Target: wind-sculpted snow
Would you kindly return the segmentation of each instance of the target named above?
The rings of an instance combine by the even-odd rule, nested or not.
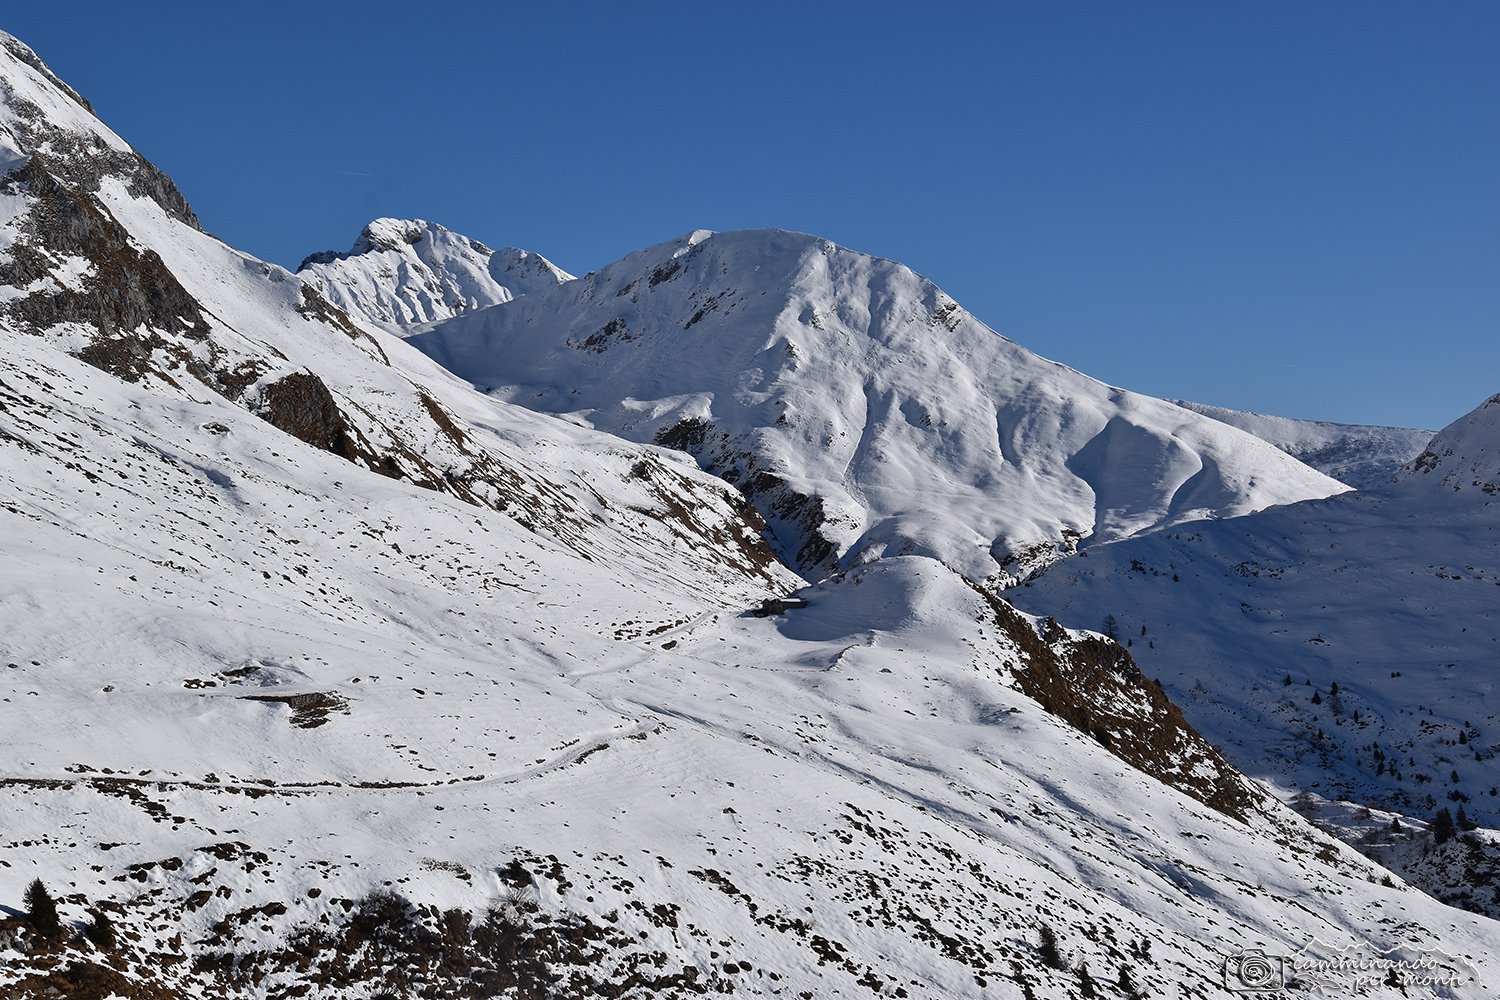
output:
[[[571,414],[633,440],[664,442],[693,452],[703,466],[744,489],[776,531],[788,560],[811,576],[885,555],[924,553],[951,563],[972,579],[1021,577],[1076,548],[1196,518],[1239,514],[1271,505],[1337,493],[1343,487],[1254,437],[1171,404],[1110,387],[1034,355],[981,324],[933,285],[901,265],[846,250],[814,237],[777,231],[701,233],[642,251],[578,281],[443,323],[411,341],[446,367],[508,400],[547,412]]]
[[[327,252],[312,255],[302,262],[297,274],[331,301],[357,319],[406,335],[415,328],[573,280],[571,276],[537,254],[513,248],[495,250],[434,223],[418,220],[376,219],[365,228],[348,253]]]
[[[1433,435],[1430,430],[1345,424],[1286,418],[1177,400],[1178,405],[1239,428],[1265,440],[1303,462],[1346,484],[1359,489],[1380,489],[1422,452]]]

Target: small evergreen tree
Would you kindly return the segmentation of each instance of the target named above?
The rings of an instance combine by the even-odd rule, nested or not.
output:
[[[1052,969],[1063,970],[1067,969],[1067,964],[1061,952],[1055,933],[1049,925],[1044,923],[1039,925],[1039,937],[1038,954],[1045,965]]]
[[[1291,676],[1290,673],[1286,674],[1283,682],[1284,686],[1290,686],[1294,683]]]
[[[91,922],[85,926],[83,933],[95,946],[102,950],[110,950],[114,948],[116,939],[113,925],[108,916],[101,911],[93,911]]]
[[[1102,625],[1103,634],[1109,639],[1117,641],[1119,636],[1119,626],[1116,617],[1112,614],[1107,614],[1103,620]]]
[[[1311,701],[1312,705],[1318,705],[1322,704],[1322,699],[1320,693],[1314,691]]]
[[[1079,996],[1087,1000],[1096,1000],[1098,993],[1093,979],[1088,970],[1086,962],[1080,964],[1078,971],[1079,989]]]
[[[1117,979],[1117,987],[1120,993],[1131,1000],[1136,1000],[1140,995],[1129,967],[1121,965]]]
[[[1463,806],[1459,805],[1455,822],[1458,830],[1463,831],[1471,831],[1477,829],[1478,824],[1471,820]]]
[[[28,913],[28,918],[33,927],[44,937],[49,938],[57,936],[62,929],[55,902],[40,879],[34,879],[25,891],[23,901]]]
[[[1440,845],[1451,839],[1455,833],[1455,824],[1453,816],[1445,806],[1435,815],[1432,826],[1432,831],[1436,845]]]

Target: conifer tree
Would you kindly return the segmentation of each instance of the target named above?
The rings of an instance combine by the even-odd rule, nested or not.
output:
[[[1079,996],[1085,1000],[1094,1000],[1099,996],[1093,979],[1088,970],[1086,963],[1081,963],[1078,970],[1079,990]]]
[[[43,936],[49,938],[57,936],[62,929],[55,902],[39,878],[32,881],[25,891],[23,901],[28,913],[28,918],[33,927]]]
[[[1049,925],[1041,924],[1039,928],[1040,941],[1038,948],[1039,956],[1048,967],[1059,970],[1066,969],[1067,964],[1061,952],[1055,933]]]
[[[1449,810],[1445,807],[1438,812],[1434,818],[1432,827],[1435,843],[1440,845],[1451,839],[1455,833],[1455,821]]]
[[[112,950],[116,939],[113,925],[108,916],[101,911],[94,911],[91,922],[84,929],[84,934],[94,945],[102,950]]]

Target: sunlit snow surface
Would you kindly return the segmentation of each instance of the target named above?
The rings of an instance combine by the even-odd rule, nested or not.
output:
[[[640,442],[681,433],[682,420],[712,425],[694,448],[705,466],[756,491],[757,474],[771,474],[786,484],[757,502],[796,557],[801,540],[819,534],[846,564],[891,554],[923,554],[942,559],[974,579],[1023,575],[1071,549],[1194,518],[1229,515],[1342,491],[1344,487],[1249,434],[1164,401],[1113,388],[1039,356],[991,331],[930,282],[900,264],[854,252],[809,235],[769,230],[691,235],[639,252],[584,278],[441,323],[411,341],[451,370],[504,398],[541,411],[574,414],[600,428]],[[785,509],[790,493],[820,499],[823,517]]]

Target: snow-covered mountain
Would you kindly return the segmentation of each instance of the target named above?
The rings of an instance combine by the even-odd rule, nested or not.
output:
[[[1500,495],[1500,395],[1496,395],[1437,434],[1400,478],[1410,482],[1437,484],[1458,493],[1477,491],[1487,496]]]
[[[1500,923],[1441,905],[1318,831],[1228,764],[1116,643],[1025,615],[930,556],[890,554],[802,589],[806,607],[762,618],[744,610],[801,582],[772,557],[743,498],[681,456],[478,394],[399,339],[350,316],[303,280],[202,234],[184,199],[14,38],[0,42],[0,567],[0,992],[9,997],[500,997],[873,996],[912,997],[1239,996],[1238,955],[1364,950],[1435,963],[1447,996],[1477,996],[1500,976]],[[34,877],[56,894],[64,929],[50,938],[20,900]]]
[[[1494,670],[1500,639],[1500,498],[1494,498],[1500,407],[1494,398],[1443,430],[1395,484],[1371,491],[1285,507],[1229,521],[1199,524],[1093,549],[1007,596],[1029,610],[1045,609],[1070,625],[1098,628],[1111,615],[1146,672],[1160,679],[1192,721],[1246,771],[1291,795],[1300,791],[1404,816],[1407,830],[1423,831],[1438,809],[1463,807],[1473,823],[1500,828],[1500,721]],[[1434,891],[1500,912],[1475,871],[1500,872],[1499,833],[1465,880],[1439,870]],[[1421,852],[1401,863],[1420,868]],[[1367,825],[1354,824],[1355,837],[1368,833]]]
[[[298,275],[351,316],[399,334],[470,311],[510,301],[514,297],[561,284],[574,278],[540,255],[511,247],[495,250],[429,221],[382,218],[367,224],[348,253],[330,251],[310,255],[299,266]]]
[[[1433,434],[1431,430],[1348,424],[1288,418],[1228,409],[1189,401],[1175,400],[1176,404],[1249,432],[1335,479],[1358,489],[1380,489],[1423,451]]]
[[[1341,491],[1345,487],[1246,433],[1157,399],[1110,387],[1038,356],[991,331],[928,281],[901,265],[847,250],[815,237],[777,230],[717,234],[700,232],[644,250],[574,282],[442,323],[411,341],[448,368],[504,399],[546,412],[567,414],[629,439],[679,447],[744,491],[775,530],[789,562],[815,578],[832,569],[897,553],[940,558],[974,580],[1021,577],[1078,547],[1196,518],[1226,516]]]

